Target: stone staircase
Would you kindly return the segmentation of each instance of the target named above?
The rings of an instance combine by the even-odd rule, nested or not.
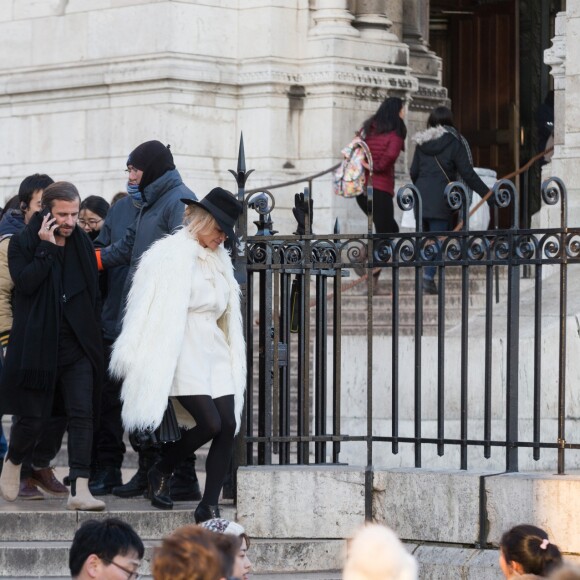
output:
[[[366,334],[368,327],[367,300],[367,282],[363,281],[355,286],[343,292],[341,306],[341,323],[343,335]],[[391,335],[394,306],[392,292],[393,286],[392,269],[384,268],[373,296],[372,332],[376,335]],[[401,268],[399,276],[399,291],[398,310],[399,334],[403,336],[415,334],[415,268]],[[446,269],[445,298],[445,330],[455,327],[460,321],[462,302],[462,291],[461,268],[451,267]],[[485,307],[486,295],[486,275],[484,267],[470,267],[469,278],[468,306],[470,314]],[[423,318],[422,331],[423,335],[437,335],[439,315],[439,295],[423,294]],[[505,293],[506,287],[505,268],[499,268],[497,272],[501,298]],[[329,301],[329,319],[332,319],[332,302]]]
[[[148,575],[153,550],[162,537],[181,525],[193,523],[193,512],[196,502],[178,502],[173,511],[167,512],[151,508],[149,501],[140,498],[127,500],[106,495],[107,510],[102,513],[78,513],[66,511],[64,500],[48,499],[41,501],[7,503],[0,499],[0,578],[12,578],[22,580],[29,578],[68,578],[68,550],[75,531],[84,520],[92,518],[119,517],[131,523],[146,543],[146,554],[142,572]],[[340,578],[342,548],[323,540],[279,538],[253,538],[250,553],[257,576],[320,580],[329,580]],[[367,334],[367,285],[364,281],[343,294],[341,315],[343,334]],[[388,271],[381,276],[377,293],[373,299],[372,333],[390,334],[392,317],[392,286]],[[400,277],[399,322],[400,334],[414,334],[415,302],[414,270],[402,268]],[[461,282],[459,268],[450,268],[447,274],[445,320],[447,330],[458,324],[461,310]],[[485,276],[481,269],[470,273],[469,307],[471,312],[485,306]],[[423,295],[423,334],[437,333],[438,296]],[[128,479],[137,467],[137,456],[128,443],[124,464],[124,481]],[[56,459],[57,471],[60,478],[67,473],[66,434],[63,447]],[[198,451],[197,471],[203,485],[207,448]],[[223,500],[221,504],[222,514],[229,519],[236,519],[236,509],[231,501]],[[295,375],[295,354],[291,353],[290,363],[294,368],[292,381]],[[9,432],[9,419],[3,418],[5,433]],[[505,278],[500,274],[502,294],[505,290]],[[332,302],[330,301],[329,320],[332,320]],[[257,379],[255,385],[255,396],[257,401]],[[256,377],[257,365],[253,365]]]
[[[108,517],[117,517],[131,524],[143,540],[147,550],[140,572],[150,579],[150,566],[155,546],[159,544],[162,538],[178,527],[194,523],[193,512],[198,502],[176,502],[173,510],[165,511],[152,508],[150,502],[144,498],[124,499],[108,495],[100,498],[106,502],[106,512],[71,512],[66,509],[66,500],[47,497],[43,500],[7,502],[0,498],[0,579],[26,580],[34,578],[59,579],[70,578],[68,567],[68,551],[76,529],[87,519],[100,519]],[[257,577],[277,577],[300,580],[336,580],[341,574],[331,571],[340,569],[342,562],[315,562],[304,556],[312,551],[312,541],[265,540],[252,538],[250,554]],[[56,475],[61,480],[68,473],[67,434],[65,434],[61,450],[55,459]],[[126,440],[127,448],[123,466],[123,478],[125,482],[133,475],[137,466],[137,455]],[[196,468],[202,489],[205,481],[205,461],[208,449],[207,444],[197,452]],[[221,498],[220,505],[222,517],[232,520],[236,520],[236,509],[232,501]],[[9,434],[10,418],[4,417],[2,422],[5,434]]]

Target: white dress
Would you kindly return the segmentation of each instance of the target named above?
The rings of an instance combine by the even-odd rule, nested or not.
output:
[[[224,333],[218,326],[217,321],[226,311],[229,299],[229,286],[223,272],[223,265],[213,251],[200,246],[199,255],[193,263],[195,284],[192,284],[184,337],[171,389],[170,396],[207,395],[216,398],[235,393],[232,365],[229,346]]]

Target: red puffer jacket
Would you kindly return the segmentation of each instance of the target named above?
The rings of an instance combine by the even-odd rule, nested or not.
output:
[[[394,131],[386,133],[378,134],[372,133],[365,138],[365,140],[371,152],[373,163],[373,178],[372,183],[374,188],[387,192],[394,197],[394,187],[395,163],[401,151],[404,150],[404,140]]]

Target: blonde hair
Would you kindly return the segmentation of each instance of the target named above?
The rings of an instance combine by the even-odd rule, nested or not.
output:
[[[382,525],[371,524],[365,526],[358,531],[350,543],[343,575],[343,580],[417,580],[418,573],[416,560],[406,549],[393,531]]]
[[[199,233],[204,233],[214,227],[219,227],[219,225],[213,216],[206,209],[194,204],[188,204],[185,210],[184,217],[184,224],[187,229],[189,234],[196,240]]]

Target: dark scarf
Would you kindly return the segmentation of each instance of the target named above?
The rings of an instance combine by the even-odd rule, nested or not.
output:
[[[64,301],[70,300],[80,292],[88,291],[92,303],[96,301],[97,285],[97,271],[91,265],[95,260],[91,245],[84,233],[77,227],[66,241],[62,268],[55,256],[55,262],[48,277],[35,293],[32,301],[25,333],[20,366],[20,373],[25,387],[33,389],[44,390],[52,388],[56,377],[58,358],[58,340]],[[24,256],[32,263],[37,248],[41,241],[37,233],[41,226],[42,218],[37,212],[19,237],[20,247]]]

